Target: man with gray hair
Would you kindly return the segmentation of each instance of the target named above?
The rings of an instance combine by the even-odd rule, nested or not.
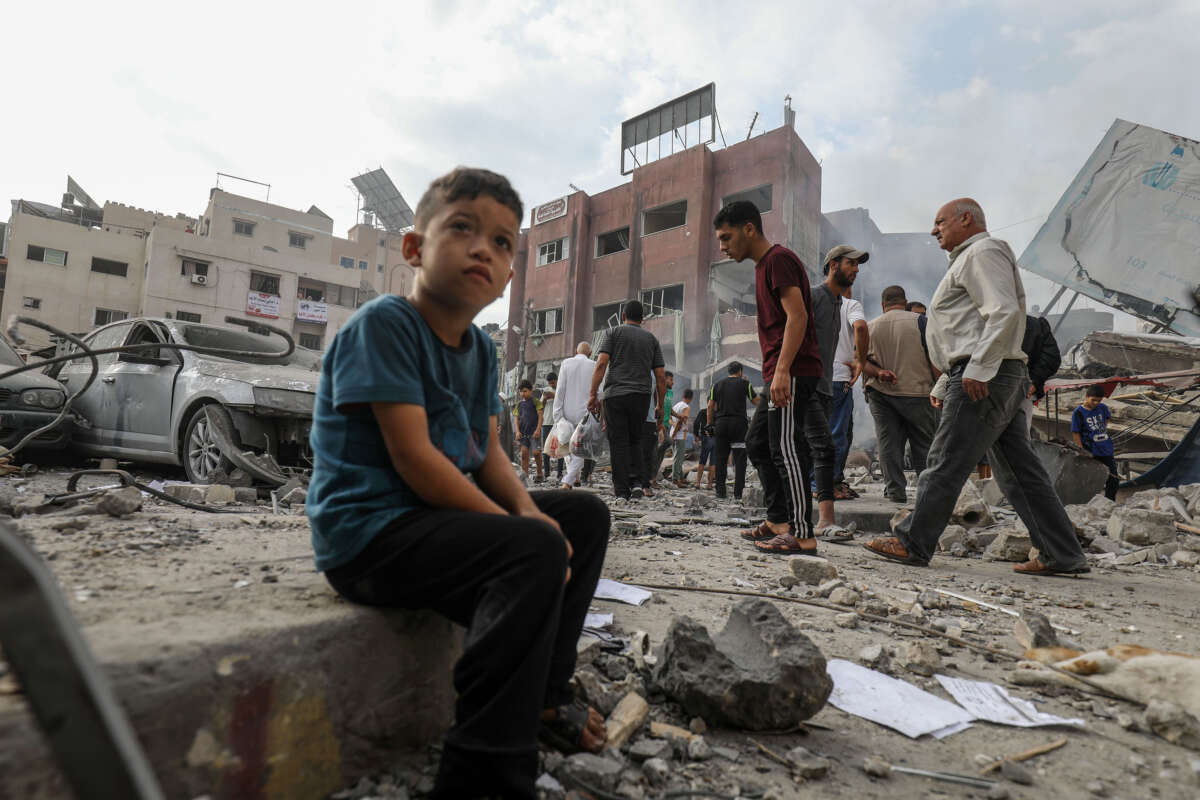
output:
[[[1039,555],[1014,567],[1015,572],[1028,575],[1076,574],[1090,571],[1073,526],[1031,444],[1022,404],[1030,384],[1022,344],[1025,327],[1025,295],[1013,252],[1007,243],[989,236],[982,211],[974,200],[963,198],[946,204],[937,212],[932,233],[950,257],[949,267],[930,302],[926,335],[931,364],[943,373],[931,392],[930,403],[943,409],[924,473],[919,476],[914,512],[895,527],[895,537],[880,537],[863,546],[881,557],[916,566],[927,566],[973,466],[987,453],[998,483],[1026,526]]]

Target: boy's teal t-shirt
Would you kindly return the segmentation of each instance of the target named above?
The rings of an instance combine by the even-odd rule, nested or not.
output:
[[[306,499],[317,569],[323,572],[351,561],[383,529],[409,511],[429,507],[395,472],[370,402],[423,405],[428,419],[428,435],[435,446],[463,472],[473,472],[482,465],[487,452],[489,417],[500,413],[495,343],[475,325],[470,326],[463,347],[453,349],[440,341],[416,309],[405,298],[385,294],[363,305],[337,334],[325,353],[310,438],[315,464]]]

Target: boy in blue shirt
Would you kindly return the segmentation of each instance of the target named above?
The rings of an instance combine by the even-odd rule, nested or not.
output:
[[[543,480],[542,464],[536,438],[541,427],[542,411],[538,401],[534,401],[531,381],[522,380],[519,386],[519,400],[514,411],[517,418],[517,427],[522,471],[528,476],[531,449],[533,449],[537,472],[537,483]]]
[[[1117,468],[1114,456],[1114,445],[1107,432],[1107,423],[1111,416],[1109,409],[1102,401],[1105,395],[1103,385],[1095,384],[1087,388],[1084,402],[1073,411],[1071,428],[1075,444],[1079,447],[1091,453],[1094,458],[1104,463],[1110,473],[1105,486],[1105,496],[1111,500],[1115,500],[1118,486]]]
[[[602,568],[609,528],[608,507],[592,494],[563,491],[527,492],[498,443],[497,355],[492,341],[471,321],[480,310],[501,296],[508,281],[524,207],[506,178],[485,170],[460,168],[434,181],[416,206],[414,231],[404,236],[401,250],[418,275],[410,296],[383,295],[362,306],[338,333],[326,352],[310,438],[315,458],[307,505],[317,565],[337,592],[352,602],[382,607],[431,608],[467,628],[462,656],[454,669],[456,720],[445,739],[434,797],[535,797],[538,735],[562,747],[599,751],[607,738],[602,716],[573,699],[568,684],[574,672],[577,641]]]

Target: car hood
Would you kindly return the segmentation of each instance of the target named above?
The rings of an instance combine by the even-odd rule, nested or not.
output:
[[[17,393],[27,389],[54,389],[65,391],[63,384],[37,370],[30,370],[25,372],[0,380],[0,388]],[[0,365],[0,374],[14,367]]]
[[[197,373],[211,377],[244,382],[256,387],[284,389],[294,391],[316,393],[320,373],[291,366],[274,364],[253,364],[223,360],[207,359],[197,359],[193,365]]]

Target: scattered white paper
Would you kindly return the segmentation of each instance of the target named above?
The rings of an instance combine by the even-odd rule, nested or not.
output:
[[[827,670],[835,685],[828,702],[841,710],[891,728],[913,739],[930,733],[939,739],[968,728],[973,716],[959,706],[900,680],[845,660],[834,659],[827,662]]]
[[[613,600],[632,605],[639,606],[646,602],[653,595],[650,591],[631,585],[604,578],[600,578],[594,597],[598,599]]]
[[[1085,726],[1084,720],[1076,718],[1064,718],[1038,711],[1030,701],[1010,696],[1006,689],[994,683],[955,678],[939,674],[935,676],[944,689],[969,713],[976,719],[1010,726],[1029,727],[1060,725]]]
[[[611,613],[606,614],[598,613],[588,613],[585,618],[584,627],[593,628],[604,628],[612,625],[614,620],[614,615]]]

